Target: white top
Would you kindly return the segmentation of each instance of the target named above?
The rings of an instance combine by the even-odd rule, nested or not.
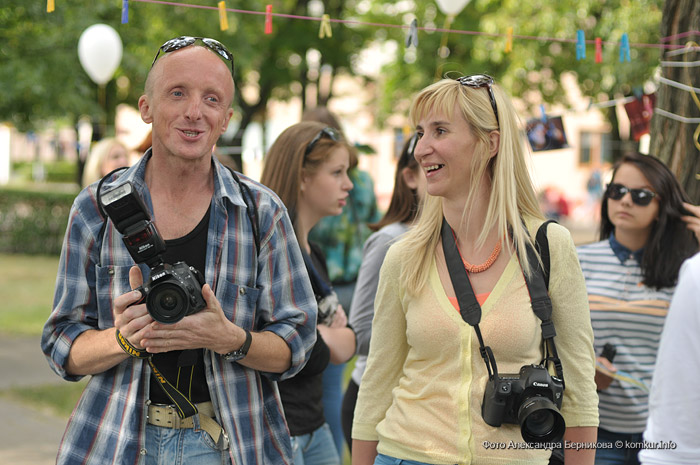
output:
[[[648,443],[647,448],[641,451],[639,455],[640,461],[645,465],[668,464],[690,464],[697,465],[700,461],[700,391],[698,384],[700,375],[700,253],[684,262],[663,331],[655,368],[650,398],[650,412],[644,438]]]

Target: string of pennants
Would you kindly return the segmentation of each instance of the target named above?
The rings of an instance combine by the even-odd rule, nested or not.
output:
[[[385,24],[365,22],[354,20],[331,19],[328,14],[317,17],[294,15],[273,12],[272,4],[266,4],[265,12],[227,8],[225,1],[219,1],[217,6],[198,5],[159,0],[131,0],[131,2],[153,3],[174,6],[218,10],[220,30],[224,31],[228,29],[228,12],[264,16],[264,34],[272,34],[274,17],[312,21],[319,21],[319,31],[318,38],[332,38],[332,23],[374,26],[376,27],[408,29],[405,43],[406,47],[418,47],[418,31],[490,36],[496,38],[505,37],[504,52],[509,53],[513,52],[513,39],[575,43],[577,60],[586,60],[587,47],[590,43],[595,46],[594,63],[603,63],[603,45],[613,45],[619,47],[619,62],[631,62],[630,47],[636,47],[640,48],[647,47],[673,49],[684,48],[680,45],[664,43],[654,44],[638,43],[630,44],[628,33],[623,33],[617,42],[604,41],[599,36],[592,40],[586,40],[584,30],[577,30],[575,39],[567,39],[519,35],[513,34],[513,27],[508,27],[505,34],[493,34],[474,31],[469,31],[429,27],[419,27],[417,19],[413,19],[409,25]],[[122,0],[121,15],[121,23],[126,24],[129,20],[129,0]],[[47,12],[55,12],[55,0],[47,0]],[[667,42],[682,35],[664,38],[661,42]],[[700,34],[697,30],[685,34]]]

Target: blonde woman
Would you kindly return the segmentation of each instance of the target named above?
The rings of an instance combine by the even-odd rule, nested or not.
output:
[[[309,231],[322,217],[340,214],[347,201],[348,194],[353,185],[348,176],[348,168],[355,163],[355,153],[338,131],[319,122],[302,122],[287,128],[274,142],[266,156],[261,182],[277,193],[288,209],[318,304],[319,312],[317,340],[310,358],[304,369],[293,378],[278,383],[291,436],[295,465],[340,465],[340,458],[329,426],[325,419],[322,402],[323,388],[323,372],[329,362],[342,364],[351,358],[355,351],[355,333],[347,324],[347,318],[332,289],[321,248],[308,240]]]
[[[114,138],[105,138],[96,143],[91,150],[84,168],[82,178],[82,185],[86,186],[101,179],[105,175],[118,168],[130,166],[129,152],[126,146],[121,142]]]
[[[518,373],[522,367],[544,362],[542,323],[533,311],[524,276],[532,277],[526,253],[516,254],[516,250],[525,251],[543,219],[527,169],[526,150],[515,111],[507,95],[486,74],[441,80],[417,94],[409,114],[419,136],[414,155],[427,177],[427,194],[418,223],[387,253],[380,276],[367,366],[361,382],[353,426],[353,464],[548,464],[551,444],[528,448],[517,421],[494,426],[486,422],[482,412],[487,384],[495,382],[482,358],[476,328],[465,322],[460,313],[441,238],[442,228],[453,240],[468,278],[454,283],[471,287],[480,308],[480,336],[492,352],[501,376]],[[571,237],[564,228],[554,224],[547,229],[551,262],[549,285],[558,353],[565,380],[561,413],[567,427],[564,440],[579,442],[595,442],[598,421],[594,374],[593,340],[585,285]],[[595,450],[566,448],[566,464],[592,464]]]

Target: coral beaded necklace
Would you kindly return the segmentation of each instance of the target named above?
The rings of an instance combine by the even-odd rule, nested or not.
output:
[[[465,268],[467,272],[472,273],[480,273],[485,271],[490,268],[499,256],[501,251],[501,241],[499,240],[496,244],[491,254],[484,263],[478,265],[474,265],[470,263],[462,257],[458,247],[457,248]],[[453,235],[455,238],[455,246],[457,243],[456,236],[454,235],[454,231],[452,231]]]

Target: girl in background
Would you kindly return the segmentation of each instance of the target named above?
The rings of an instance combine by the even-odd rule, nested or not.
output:
[[[129,157],[129,152],[126,146],[121,142],[114,138],[105,138],[96,143],[91,150],[84,168],[82,178],[82,183],[83,187],[101,179],[101,178],[115,169],[122,167],[127,167],[131,165]]]
[[[331,288],[323,254],[318,246],[308,240],[309,231],[322,217],[341,214],[352,185],[347,173],[354,160],[354,152],[336,130],[318,122],[302,122],[288,128],[280,134],[266,155],[261,182],[276,192],[287,207],[318,303],[319,315],[316,344],[305,368],[294,377],[278,383],[286,418],[291,434],[295,465],[339,465],[341,461],[329,427],[325,420],[322,401],[323,389],[322,374],[329,362],[344,363],[355,354],[355,334],[347,324],[347,317]]]
[[[605,191],[601,207],[600,242],[578,247],[578,254],[588,290],[596,353],[601,354],[606,343],[617,350],[612,362],[604,357],[598,357],[599,368],[596,372],[595,379],[599,394],[600,426],[598,432],[598,442],[614,444],[611,448],[597,448],[596,465],[637,465],[639,448],[614,446],[616,440],[628,444],[641,442],[648,415],[648,393],[665,318],[677,280],[681,263],[698,251],[698,241],[693,232],[694,218],[688,199],[671,171],[656,157],[639,154],[627,154],[615,166],[611,182]],[[612,378],[617,370],[637,383]]]

